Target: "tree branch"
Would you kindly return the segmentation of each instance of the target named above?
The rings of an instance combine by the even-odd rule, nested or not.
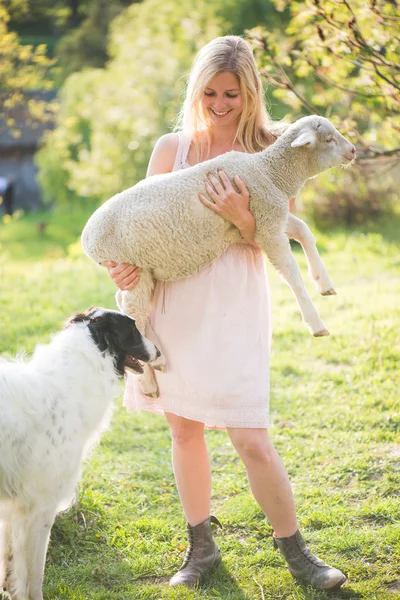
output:
[[[348,88],[339,84],[325,75],[321,73],[317,66],[310,61],[306,60],[307,64],[308,64],[314,69],[315,73],[318,77],[320,79],[329,85],[333,86],[342,91],[346,92],[350,94],[368,98],[376,98],[382,97],[382,93],[372,94],[365,93],[351,88]]]
[[[377,66],[376,66],[373,62],[375,71],[379,77],[380,77],[388,83],[400,91],[400,85],[398,85],[391,80],[389,79],[378,70]]]
[[[268,51],[266,42],[264,40],[260,40],[263,46],[264,51],[269,54],[270,59],[277,70],[281,77],[280,82],[281,82],[279,87],[283,87],[291,91],[299,100],[304,107],[312,114],[319,114],[317,110],[311,105],[307,101],[295,88],[291,80],[287,74],[284,69],[272,54]],[[262,72],[260,73],[264,76],[266,75]]]
[[[370,57],[368,60],[378,65],[384,65],[393,69],[400,71],[400,66],[395,63],[387,61],[368,44],[358,24],[356,16],[347,0],[342,0],[341,2],[348,10],[352,17],[352,22],[347,23],[347,25],[354,34],[355,40],[348,36],[347,37],[347,41],[360,50],[364,49],[368,51],[370,55],[374,57],[378,61],[373,61]],[[314,12],[319,15],[329,24],[336,29],[343,33],[343,29],[344,23],[337,22],[332,19],[322,7],[318,6]]]

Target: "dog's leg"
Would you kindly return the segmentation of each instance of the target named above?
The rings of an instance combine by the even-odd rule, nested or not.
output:
[[[43,600],[42,589],[43,578],[45,562],[50,533],[56,514],[56,509],[37,514],[31,519],[28,527],[26,545],[28,560],[28,576],[29,600]]]
[[[28,580],[26,537],[27,524],[29,517],[24,513],[23,509],[18,508],[14,508],[11,515],[10,522],[10,529],[11,551],[9,561],[9,569],[6,580],[6,588],[11,600],[31,600],[29,595]]]
[[[306,256],[309,268],[309,272],[316,285],[318,292],[324,295],[335,295],[336,293],[327,271],[321,259],[316,246],[316,241],[308,226],[301,220],[290,213],[286,230],[287,237],[294,239],[300,243]]]
[[[317,337],[329,335],[312,302],[305,288],[298,265],[292,254],[288,238],[285,234],[272,237],[259,235],[255,238],[261,245],[273,265],[278,271],[293,291],[300,308],[303,319],[310,329],[313,335]]]
[[[13,558],[11,540],[11,523],[7,520],[2,520],[0,523],[0,591],[8,591],[13,571]]]

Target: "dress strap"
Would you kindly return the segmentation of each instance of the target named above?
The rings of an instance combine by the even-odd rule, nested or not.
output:
[[[187,162],[187,157],[191,142],[191,136],[186,135],[182,132],[178,132],[178,139],[179,137],[178,147],[172,171],[180,170],[189,164]]]

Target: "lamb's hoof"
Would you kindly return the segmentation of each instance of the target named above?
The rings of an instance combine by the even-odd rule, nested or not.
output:
[[[157,399],[160,395],[158,386],[153,373],[152,373],[150,378],[146,380],[141,382],[141,390],[144,395],[152,399]]]
[[[321,290],[321,295],[325,296],[336,295],[337,295],[336,291],[332,288],[331,288],[327,290],[322,292]]]
[[[318,337],[329,336],[330,334],[328,330],[327,329],[323,329],[313,333],[314,338],[315,337]]]
[[[147,393],[143,391],[144,395],[145,395],[150,398],[155,399],[159,398],[159,392],[158,390],[155,392],[151,392]]]
[[[154,369],[160,372],[165,373],[167,372],[166,366],[164,365],[152,365],[153,369]]]

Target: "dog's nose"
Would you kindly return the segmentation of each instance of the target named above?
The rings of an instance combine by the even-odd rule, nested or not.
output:
[[[356,149],[355,146],[353,146],[352,145],[351,152],[354,157],[356,153]]]
[[[158,358],[161,354],[160,350],[156,347],[156,358]]]

